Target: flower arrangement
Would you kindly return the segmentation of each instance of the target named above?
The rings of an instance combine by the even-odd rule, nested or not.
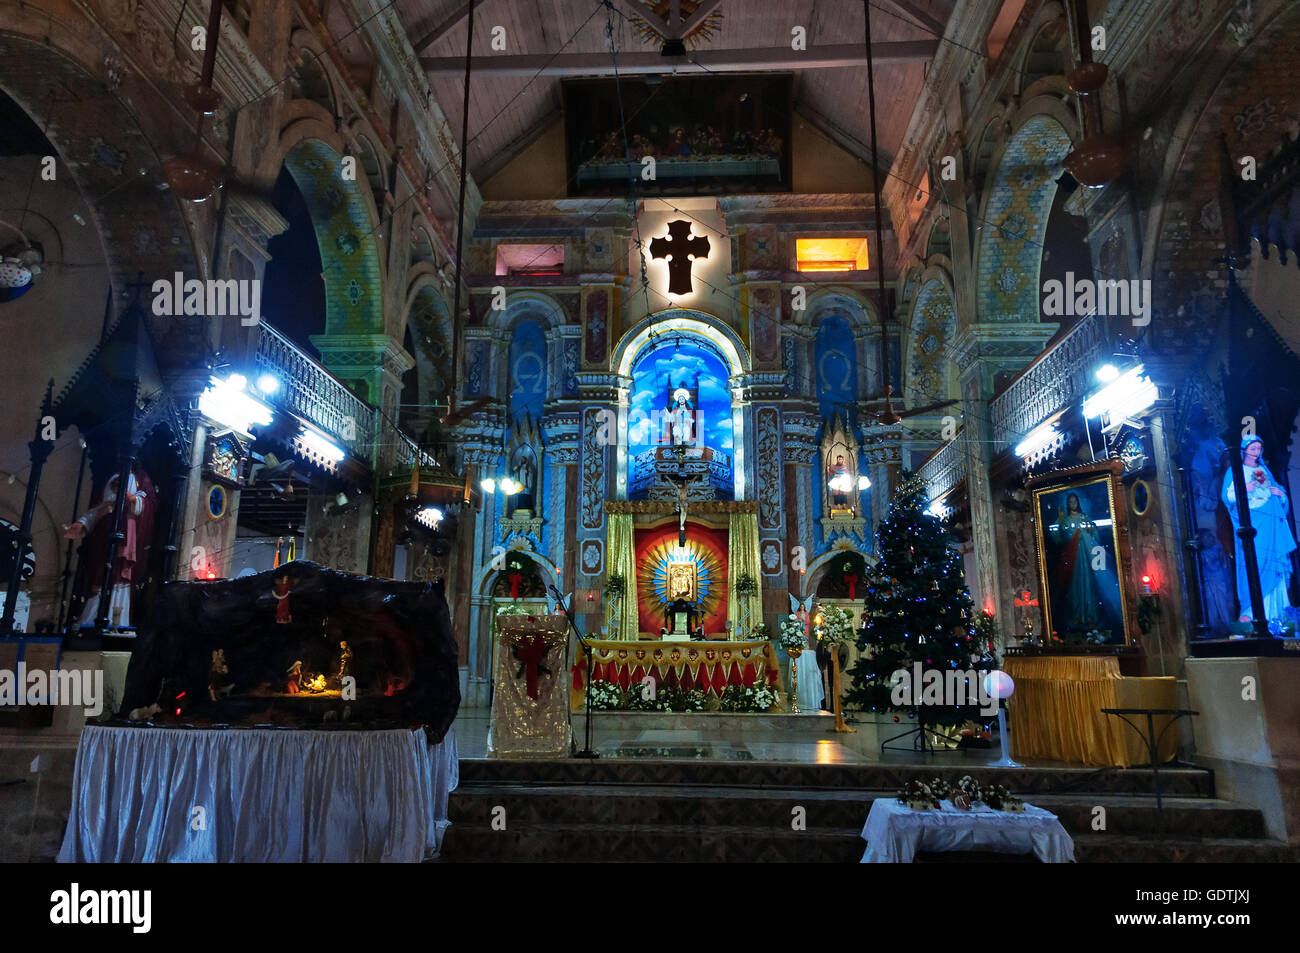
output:
[[[908,781],[899,792],[897,798],[909,808],[915,810],[940,809],[940,800],[926,783],[914,778]]]
[[[803,623],[796,614],[791,613],[788,617],[783,617],[780,623],[779,643],[783,649],[803,649],[808,647],[807,636]]]
[[[987,611],[980,611],[975,615],[973,626],[978,644],[981,651],[985,651],[992,655],[1000,634],[993,614]]]
[[[980,799],[991,808],[995,810],[1010,812],[1024,812],[1025,806],[1022,800],[1011,794],[1005,786],[993,784],[982,788],[982,795]]]
[[[626,586],[626,581],[622,575],[618,574],[610,574],[607,579],[604,590],[606,596],[614,598],[620,597],[624,594]]]
[[[952,793],[952,787],[948,781],[940,777],[934,777],[928,782],[928,786],[933,794],[935,798],[942,800],[949,798]]]
[[[623,710],[632,711],[653,711],[658,709],[657,703],[659,694],[657,688],[651,688],[643,682],[632,683],[624,696]]]
[[[982,786],[968,774],[953,783],[937,777],[925,782],[916,777],[908,781],[898,794],[898,800],[914,810],[941,809],[941,800],[949,799],[954,808],[969,811],[975,802],[981,802],[994,810],[1019,813],[1025,810],[1024,802],[1002,785],[992,784]]]
[[[737,578],[735,586],[735,592],[739,595],[748,595],[758,592],[758,584],[752,575],[746,572],[742,572]]]
[[[654,704],[655,710],[676,712],[697,711],[705,710],[706,698],[703,691],[695,688],[685,689],[670,687],[663,687],[658,692]]]
[[[770,640],[771,636],[767,624],[761,622],[754,626],[751,635],[751,639],[765,641]]]
[[[822,621],[815,629],[819,640],[828,645],[838,645],[853,640],[853,630],[848,614],[842,609],[837,606],[827,606],[820,613]]]
[[[593,681],[590,687],[590,699],[591,707],[596,710],[616,710],[622,707],[624,702],[624,694],[617,684],[604,680]]]
[[[776,691],[765,684],[756,683],[752,686],[732,685],[724,689],[721,698],[721,710],[728,712],[767,712],[777,703],[778,697]]]

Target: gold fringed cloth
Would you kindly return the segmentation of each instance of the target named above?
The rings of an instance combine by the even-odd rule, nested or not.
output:
[[[1016,684],[1007,710],[1013,757],[1049,760],[1092,766],[1127,766],[1149,764],[1150,756],[1141,737],[1116,716],[1103,714],[1102,709],[1130,707],[1177,708],[1174,677],[1142,678],[1121,677],[1115,656],[1056,656],[1048,657],[1008,657],[1002,666]],[[1177,733],[1171,729],[1162,738],[1159,755],[1163,762],[1173,759],[1177,746]],[[1169,720],[1167,716],[1153,719],[1158,736]],[[1133,719],[1145,730],[1145,717]]]
[[[759,682],[778,688],[780,669],[772,643],[765,641],[728,642],[685,642],[592,640],[592,667],[596,681],[609,681],[624,690],[650,676],[660,686],[698,688],[708,694],[719,695],[729,685],[752,685]],[[572,670],[570,698],[572,710],[581,710],[585,697],[585,665],[580,657]]]
[[[497,641],[491,721],[488,738],[489,755],[507,758],[543,758],[568,757],[570,747],[571,727],[566,703],[568,623],[564,617],[511,615],[501,617]]]
[[[758,590],[744,595],[737,593],[737,580],[747,573],[757,586],[760,582],[757,513],[731,513],[729,517],[728,592],[731,596],[728,607],[728,620],[733,623],[732,632],[736,632],[741,624],[747,622],[750,630],[763,620],[761,595]],[[748,608],[748,619],[743,611]]]
[[[631,514],[609,513],[608,517],[607,570],[609,576],[620,575],[624,579],[625,590],[615,609],[617,619],[607,621],[609,638],[613,640],[636,641],[639,631],[639,620],[638,615],[639,599],[633,547],[633,518]]]

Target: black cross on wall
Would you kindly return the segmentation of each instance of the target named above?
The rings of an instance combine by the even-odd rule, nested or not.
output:
[[[690,221],[676,220],[669,223],[669,238],[654,238],[649,245],[652,258],[667,258],[670,280],[668,289],[671,294],[680,295],[690,294],[693,290],[691,270],[691,256],[697,259],[707,258],[710,248],[709,238],[690,235]]]

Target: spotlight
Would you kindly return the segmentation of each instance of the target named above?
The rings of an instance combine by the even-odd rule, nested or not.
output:
[[[303,443],[322,457],[332,462],[338,462],[346,456],[346,452],[323,435],[310,428],[302,427],[300,437]]]
[[[494,493],[496,489],[496,481],[491,478],[486,478],[481,481],[481,487],[485,493],[490,494]]]
[[[1108,363],[1097,369],[1095,377],[1102,383],[1109,383],[1117,379],[1121,375],[1118,369],[1114,364]]]
[[[268,396],[274,394],[280,389],[281,383],[279,379],[273,375],[268,373],[264,373],[258,377],[256,386],[259,391]]]

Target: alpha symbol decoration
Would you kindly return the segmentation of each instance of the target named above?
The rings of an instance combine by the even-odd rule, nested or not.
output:
[[[686,220],[676,220],[668,223],[669,237],[653,239],[650,244],[651,256],[656,259],[666,258],[669,270],[669,294],[685,295],[693,292],[690,255],[697,259],[707,258],[710,248],[709,238],[690,235],[690,222]]]

